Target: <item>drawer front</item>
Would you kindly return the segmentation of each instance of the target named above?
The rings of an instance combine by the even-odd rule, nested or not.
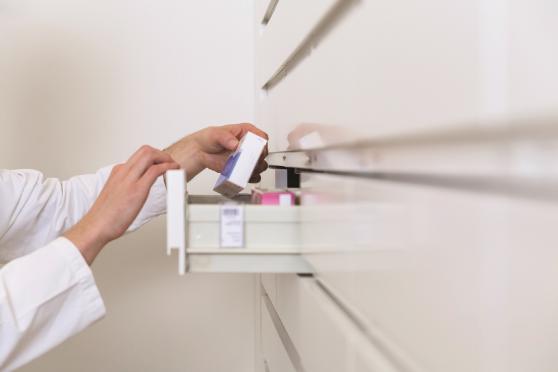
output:
[[[298,251],[299,235],[299,208],[295,206],[272,206],[244,204],[240,212],[243,216],[243,246],[233,249],[221,249],[220,235],[221,231],[221,203],[200,205],[189,203],[187,212],[188,250],[204,251],[208,250],[215,251],[228,251],[233,252],[238,251],[271,253],[276,252],[286,253]]]
[[[300,357],[302,367],[307,372],[354,372],[357,365],[366,367],[368,372],[386,372],[405,371],[406,366],[400,355],[388,354],[396,351],[391,349],[386,353],[388,347],[365,335],[358,326],[324,291],[312,277],[302,278],[294,275],[286,274],[277,276],[277,305],[275,309],[291,339]]]
[[[352,309],[362,315],[368,325],[378,326],[387,337],[427,371],[552,371],[558,363],[558,357],[549,346],[558,343],[558,322],[553,309],[558,308],[558,252],[555,231],[558,220],[558,207],[554,200],[537,200],[533,195],[524,197],[467,191],[432,185],[425,186],[333,176],[307,174],[303,176],[303,185],[308,186],[311,204],[304,206],[302,220],[303,251],[315,270],[317,277]]]
[[[298,222],[271,222],[267,223],[245,222],[244,234],[245,246],[239,249],[270,251],[285,250],[283,251],[295,250],[299,242],[299,226]],[[218,221],[212,222],[190,222],[188,229],[189,231],[189,243],[188,247],[191,249],[216,249],[220,248],[220,225]]]
[[[292,364],[288,354],[277,331],[263,297],[260,299],[261,309],[260,307],[261,316],[261,347],[262,357],[267,371],[272,372],[298,372]]]
[[[255,11],[256,19],[256,24],[263,25],[268,23],[272,16],[276,7],[278,0],[256,0],[256,13]]]
[[[470,124],[477,126],[505,126],[510,118],[530,123],[542,117],[555,117],[558,113],[558,49],[558,4],[544,0],[460,1],[431,0],[426,2],[384,1],[347,1],[352,4],[339,14],[326,31],[315,36],[316,40],[300,53],[303,57],[275,86],[261,92],[257,106],[257,122],[270,132],[271,150],[278,151],[306,146],[308,139],[301,138],[314,131],[311,145],[327,145],[356,140],[414,134],[424,130],[451,129]],[[257,66],[267,78],[269,69],[263,68],[280,48],[266,51],[263,36],[258,43]],[[297,30],[290,17],[283,24],[283,28]],[[256,88],[261,88],[262,77]]]
[[[300,138],[311,132],[318,133],[320,141],[312,141],[311,146],[328,145],[366,138],[413,132],[429,127],[454,126],[479,119],[488,108],[483,107],[480,51],[479,46],[479,10],[476,2],[435,0],[413,3],[398,1],[366,1],[348,1],[350,6],[341,11],[329,28],[315,37],[316,41],[300,53],[304,56],[275,86],[262,92],[257,109],[257,122],[270,132],[270,146],[273,151],[305,147],[307,139]],[[276,51],[266,51],[265,36],[258,42],[257,67],[261,72],[257,88],[269,73],[265,67]],[[289,18],[283,23],[282,28],[297,30]],[[275,12],[280,12],[281,0]]]
[[[268,20],[265,26],[260,28],[260,32],[257,36],[256,51],[258,58],[257,74],[256,78],[258,87],[264,86],[275,74],[281,70],[291,55],[304,41],[319,22],[334,5],[341,0],[309,0],[302,2],[294,0],[278,0],[273,10],[273,13],[268,15]],[[261,21],[260,14],[257,14],[257,21]],[[270,10],[269,6],[273,6],[273,1],[265,10]]]

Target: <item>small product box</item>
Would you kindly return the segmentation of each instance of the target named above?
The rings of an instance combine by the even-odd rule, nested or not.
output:
[[[232,198],[245,188],[268,141],[252,133],[248,132],[241,140],[236,151],[230,156],[224,168],[215,185],[213,190],[227,197]]]
[[[251,200],[252,204],[267,205],[292,206],[296,204],[296,196],[293,192],[286,190],[270,190],[258,188],[253,188],[252,193]]]

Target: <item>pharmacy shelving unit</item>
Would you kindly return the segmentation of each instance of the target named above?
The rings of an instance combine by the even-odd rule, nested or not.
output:
[[[484,372],[557,371],[558,357],[553,348],[558,342],[558,269],[558,237],[558,73],[558,8],[545,0],[450,1],[440,0],[413,2],[358,0],[255,0],[256,122],[270,134],[270,154],[267,160],[281,185],[298,186],[301,203],[296,212],[296,244],[263,253],[263,245],[225,254],[211,247],[181,250],[182,270],[210,270],[224,267],[235,272],[259,272],[257,291],[256,372],[356,372],[373,371]],[[253,248],[258,261],[248,265],[235,261]],[[276,254],[294,260],[269,269]],[[223,267],[211,257],[228,257]]]

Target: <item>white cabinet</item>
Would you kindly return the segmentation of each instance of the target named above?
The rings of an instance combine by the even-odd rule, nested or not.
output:
[[[307,370],[382,371],[391,369],[406,371],[555,371],[558,359],[552,351],[558,340],[558,324],[551,310],[558,307],[557,239],[553,231],[558,222],[558,68],[558,10],[556,2],[544,0],[447,1],[433,0],[418,2],[363,0],[304,2],[278,0],[272,17],[256,38],[257,123],[270,133],[271,153],[267,160],[273,167],[294,169],[301,173],[300,241],[302,255],[314,269],[312,281],[289,275],[265,276],[263,283]],[[376,354],[388,360],[390,367],[375,365]]]
[[[299,372],[338,372],[360,372],[365,371],[390,372],[405,371],[408,365],[392,346],[385,343],[379,331],[375,329],[374,334],[364,332],[347,311],[332,299],[331,295],[315,278],[298,276],[289,274],[277,274],[277,298],[273,303],[264,287],[262,291],[262,357],[276,366],[283,364]],[[270,367],[271,371],[282,370]]]
[[[298,207],[266,206],[239,204],[239,209],[243,216],[237,233],[242,235],[242,245],[232,248],[222,247],[220,237],[223,233],[223,228],[221,212],[225,199],[218,197],[186,197],[185,178],[184,171],[168,171],[166,176],[168,193],[167,205],[167,226],[168,254],[173,250],[178,250],[179,273],[196,272],[281,273],[311,273],[311,268],[300,254],[299,233],[299,211]]]
[[[268,9],[274,12],[267,15],[269,21],[260,29],[259,36],[260,40],[257,44],[257,53],[260,58],[257,68],[256,83],[260,88],[270,85],[293,61],[300,49],[304,48],[304,44],[312,32],[327,16],[334,6],[343,0],[307,0],[303,2],[295,0],[278,0],[273,8],[273,0]]]

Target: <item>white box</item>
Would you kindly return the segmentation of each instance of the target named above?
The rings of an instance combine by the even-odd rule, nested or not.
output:
[[[224,168],[215,185],[213,190],[227,197],[232,197],[236,195],[245,188],[268,141],[252,133],[248,132],[241,140],[236,151],[228,159]]]

